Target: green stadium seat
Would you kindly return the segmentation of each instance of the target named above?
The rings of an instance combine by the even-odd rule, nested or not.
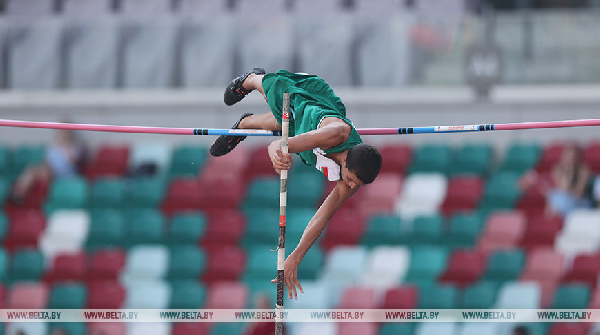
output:
[[[207,292],[202,283],[194,280],[186,280],[184,281],[177,281],[171,282],[171,300],[169,306],[172,309],[196,309],[204,307]]]
[[[496,300],[496,296],[498,291],[499,285],[491,282],[484,281],[480,281],[472,285],[465,287],[462,296],[460,307],[464,309],[492,309]]]
[[[518,184],[519,175],[513,172],[499,172],[490,177],[490,178],[486,184],[483,197],[479,205],[479,209],[485,212],[502,209],[513,209],[522,192]]]
[[[484,219],[484,215],[480,213],[461,213],[455,215],[450,219],[448,231],[444,234],[443,241],[444,244],[451,249],[460,248],[468,248],[474,246],[483,229],[485,221]]]
[[[187,212],[185,213],[177,214],[172,218],[168,234],[168,240],[171,245],[195,245],[199,243],[206,230],[207,222],[206,216],[200,212]]]
[[[40,250],[34,249],[22,249],[15,252],[12,257],[9,278],[9,282],[17,282],[21,281],[32,282],[37,282],[40,280],[45,268],[45,263],[43,255]]]
[[[123,179],[119,178],[104,178],[100,179],[97,179],[92,187],[90,201],[90,208],[114,208],[118,209],[127,207],[126,199],[127,185]]]
[[[450,285],[427,284],[419,286],[419,298],[418,309],[452,309],[456,308],[458,298],[458,291],[454,286]]]
[[[260,177],[251,181],[247,191],[246,197],[241,206],[245,209],[252,209],[261,208],[278,209],[280,205],[280,179],[273,177]]]
[[[499,171],[510,172],[521,174],[528,170],[535,168],[536,165],[540,157],[541,152],[541,148],[538,144],[532,143],[523,143],[519,142],[513,144],[508,147],[500,164]]]
[[[246,218],[246,232],[242,242],[246,246],[250,246],[258,244],[277,246],[278,241],[279,231],[278,227],[279,217],[279,210],[274,209],[262,208],[257,208],[245,210]]]
[[[125,219],[121,211],[119,211],[112,209],[104,209],[102,210],[93,210],[91,213],[91,221],[90,228],[85,245],[87,250],[95,250],[110,247],[119,247],[124,245],[126,232],[125,227]]]
[[[312,171],[307,173],[289,174],[291,175],[287,185],[287,203],[290,208],[314,208],[319,205],[318,202],[322,199],[325,188],[326,179],[317,171]]]
[[[165,225],[165,219],[161,213],[156,209],[135,209],[125,213],[126,223],[126,245],[130,246],[146,244],[161,244],[163,241]]]
[[[240,334],[244,334],[244,329],[249,326],[248,325],[244,323],[218,323],[213,326],[213,327],[211,331],[211,335],[221,335]]]
[[[157,208],[164,197],[166,192],[167,182],[165,178],[137,178],[132,182],[131,189],[127,205],[130,208]]]
[[[0,249],[0,283],[4,282],[7,278],[9,271],[9,256],[5,250],[1,248]]]
[[[4,146],[0,146],[0,177],[12,177],[11,164],[11,153],[10,149]]]
[[[380,329],[379,335],[414,335],[415,324],[411,323],[384,323]]]
[[[50,322],[49,325],[50,330],[50,334],[63,334],[72,335],[84,335],[88,334],[87,331],[87,327],[85,323],[81,322]]]
[[[551,308],[556,309],[575,309],[582,310],[587,308],[590,300],[591,292],[590,288],[585,284],[578,284],[574,283],[572,284],[564,284],[559,286],[555,292],[555,293]]]
[[[88,201],[89,186],[86,180],[81,177],[72,177],[70,178],[62,178],[56,179],[52,182],[48,198],[45,204],[45,209],[48,214],[58,209],[79,209],[86,208]]]
[[[409,169],[409,173],[438,173],[447,174],[449,168],[451,164],[452,156],[452,151],[449,145],[438,143],[429,143],[431,144],[426,144],[418,148],[414,151],[413,159]]]
[[[208,159],[208,151],[206,147],[202,146],[188,144],[184,144],[177,147],[173,150],[168,174],[171,178],[185,176],[197,176],[205,165]]]
[[[483,275],[483,280],[484,280],[498,284],[502,284],[506,282],[516,280],[520,275],[525,264],[525,254],[523,250],[517,249],[512,249],[510,250],[499,250],[494,252],[490,255],[486,269]]]
[[[8,220],[5,214],[0,210],[0,242],[2,242],[5,238],[8,232]]]
[[[75,282],[67,282],[58,284],[52,287],[49,300],[48,308],[55,309],[84,309],[86,305],[87,293],[86,287],[83,284]]]
[[[318,246],[314,245],[305,255],[298,269],[297,275],[300,280],[316,280],[320,274],[324,263],[325,254],[322,249]],[[297,245],[290,244],[288,247],[286,243],[286,252],[288,255],[295,249]]]
[[[422,246],[411,249],[411,257],[407,273],[405,278],[405,282],[418,284],[435,282],[440,274],[445,270],[448,258],[448,252],[444,249],[439,247]]]
[[[195,246],[189,245],[180,245],[171,248],[169,267],[167,274],[167,278],[170,280],[198,280],[206,266],[206,256],[203,251]]]
[[[406,242],[411,246],[430,245],[437,245],[442,241],[444,221],[443,217],[438,214],[436,215],[418,216],[413,219],[412,230]]]
[[[276,278],[275,267],[273,267],[276,263],[272,263],[273,273],[272,272],[271,276],[260,279],[245,280],[244,282],[248,288],[249,292],[249,300],[253,303],[262,298],[266,298],[270,305],[268,308],[272,308],[276,302],[277,294],[276,288],[277,284],[271,282],[271,280]],[[287,290],[285,290],[284,295],[284,299],[287,300]],[[254,305],[249,307],[255,307]]]
[[[40,144],[41,145],[33,145],[27,144],[14,149],[12,156],[11,173],[14,178],[24,171],[26,167],[39,164],[43,162],[45,155],[45,146]]]
[[[309,222],[315,214],[315,210],[306,208],[298,209],[300,208],[289,209],[286,213],[287,214],[286,223],[286,246],[295,247],[299,242],[303,233],[307,226]],[[286,251],[290,251],[288,248]]]
[[[402,225],[402,219],[398,216],[390,214],[377,214],[368,221],[366,229],[361,240],[361,244],[371,247],[382,245],[392,245],[401,244],[406,242],[406,236],[403,236],[401,229]]]
[[[493,162],[493,147],[489,144],[466,144],[459,149],[449,169],[449,174],[453,176],[456,175],[469,174],[481,176],[487,175]]]
[[[255,245],[250,248],[245,272],[243,276],[244,281],[249,282],[255,280],[260,281],[262,280],[267,282],[276,277],[277,252],[273,251],[275,248],[268,245]]]
[[[2,177],[0,174],[0,204],[4,204],[5,201],[8,197],[11,191],[11,183],[8,177]]]

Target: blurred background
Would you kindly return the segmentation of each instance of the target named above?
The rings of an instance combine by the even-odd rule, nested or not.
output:
[[[592,0],[67,0],[0,0],[0,117],[6,119],[169,127],[229,128],[243,112],[269,112],[260,95],[252,94],[233,108],[222,103],[223,90],[231,79],[255,66],[273,72],[281,69],[318,74],[341,96],[356,127],[399,127],[567,120],[600,117],[600,1]],[[214,138],[168,135],[127,134],[4,128],[0,129],[0,308],[269,308],[274,306],[276,253],[279,183],[266,153],[267,138],[249,138],[225,158],[209,157],[208,147]],[[494,132],[363,137],[382,151],[384,163],[380,177],[344,204],[300,265],[299,276],[305,292],[298,301],[286,302],[286,308],[469,308],[600,308],[600,212],[597,208],[600,197],[600,141],[596,127]],[[396,323],[369,324],[301,323],[287,325],[287,334],[391,335],[466,334],[598,334],[600,326],[592,323]],[[273,324],[115,323],[11,323],[0,326],[1,334],[116,334],[273,334]],[[293,250],[312,215],[333,186],[318,173],[296,162],[289,179],[287,254]]]

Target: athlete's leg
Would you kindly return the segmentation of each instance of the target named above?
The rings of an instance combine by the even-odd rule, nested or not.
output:
[[[243,129],[260,129],[276,131],[281,130],[281,125],[277,121],[272,113],[266,113],[264,114],[254,115],[250,115],[243,118],[240,123],[238,128]]]

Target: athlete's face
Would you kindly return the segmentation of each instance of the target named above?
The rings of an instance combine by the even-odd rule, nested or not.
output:
[[[361,186],[366,185],[355,175],[356,174],[348,169],[344,163],[343,169],[342,167],[341,172],[342,179],[350,189],[354,189]]]

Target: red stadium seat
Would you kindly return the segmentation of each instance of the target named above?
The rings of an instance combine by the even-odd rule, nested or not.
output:
[[[173,180],[169,186],[167,193],[161,205],[162,211],[167,215],[172,215],[178,212],[195,210],[199,210],[206,196],[206,190],[202,188],[202,183],[196,177],[182,177]]]
[[[5,211],[9,216],[16,211],[27,209],[39,209],[43,205],[47,198],[50,183],[49,180],[38,179],[32,186],[25,195],[23,199],[18,203],[11,201],[5,201]]]
[[[4,285],[0,285],[0,309],[5,309],[6,307],[6,300],[7,290]]]
[[[240,176],[243,176],[250,161],[250,151],[244,146],[238,146],[236,149],[235,154],[231,155],[226,155],[218,157],[210,156],[205,166],[201,172],[201,177],[204,179],[215,179],[228,178]]]
[[[51,267],[44,277],[45,282],[50,285],[60,281],[80,281],[84,280],[86,272],[86,255],[82,252],[72,254],[59,254],[53,259]]]
[[[586,323],[558,323],[554,324],[549,328],[548,335],[566,335],[564,334],[573,335],[586,335],[589,327]]]
[[[88,164],[86,165],[85,174],[89,179],[95,179],[99,177],[103,177],[116,176],[118,177],[126,175],[129,156],[129,146],[125,145],[102,145],[96,152]]]
[[[567,143],[561,142],[556,142],[545,146],[542,151],[537,165],[536,166],[536,170],[540,173],[546,173],[552,170],[552,169],[560,159],[563,150]]]
[[[26,210],[20,210],[12,213],[9,219],[10,223],[7,235],[4,240],[4,246],[9,252],[19,248],[28,247],[32,247],[37,248],[38,244],[38,240],[45,228],[46,224],[46,218],[42,211],[35,209],[30,209]]]
[[[579,282],[587,284],[591,288],[596,288],[598,276],[600,273],[600,253],[593,254],[583,254],[577,255],[573,261],[571,269],[562,277],[562,282]]]
[[[358,243],[364,232],[366,225],[366,221],[362,216],[358,210],[346,208],[342,208],[335,214],[328,224],[325,230],[324,235],[321,241],[321,246],[324,250],[328,250],[336,246],[343,245],[354,245]]]
[[[480,277],[485,269],[486,263],[486,258],[484,254],[480,252],[468,250],[456,250],[451,256],[446,269],[444,273],[441,275],[439,280],[444,283],[448,283],[463,287],[471,284],[477,281]]]
[[[553,298],[555,290],[563,274],[563,270],[564,256],[558,252],[550,248],[538,248],[529,252],[524,268],[521,275],[520,280],[525,281],[536,281],[541,287],[542,291],[541,306],[549,306]]]
[[[126,323],[106,322],[99,322],[97,323],[90,323],[88,327],[89,334],[115,335],[126,335]]]
[[[527,214],[531,214],[544,213],[546,209],[546,197],[544,193],[541,188],[537,187],[532,187],[527,189],[517,202],[515,208]]]
[[[198,189],[204,196],[201,200],[200,205],[202,209],[207,210],[223,208],[236,209],[245,197],[246,187],[243,179],[238,175],[231,174],[224,178],[212,179],[201,177],[199,182]]]
[[[498,211],[492,213],[487,217],[484,229],[482,234],[477,242],[477,249],[489,253],[497,250],[510,249],[514,248],[520,242],[525,231],[526,221],[525,215],[519,211]]]
[[[373,288],[361,287],[357,287],[351,286],[344,289],[339,303],[338,308],[343,309],[376,309],[375,293]]]
[[[600,141],[592,141],[584,148],[583,155],[583,160],[594,174],[600,174]]]
[[[395,287],[388,289],[385,293],[384,300],[382,304],[381,309],[413,309],[417,308],[419,299],[419,293],[417,288],[413,286],[401,286],[399,287]]]
[[[247,308],[249,300],[249,290],[242,282],[221,282],[220,283],[216,283],[209,288],[205,309],[242,309]]]
[[[591,309],[600,309],[600,288],[596,287],[596,288],[592,293],[590,298],[590,302],[588,308]]]
[[[460,176],[452,177],[449,181],[446,195],[441,207],[442,212],[447,216],[463,211],[471,211],[475,209],[481,198],[484,187],[484,182],[482,178],[477,176],[462,175]]]
[[[93,282],[88,285],[88,294],[87,309],[117,309],[122,308],[125,300],[125,290],[118,282],[103,281],[105,282]]]
[[[389,145],[383,146],[380,150],[382,157],[382,167],[380,173],[394,173],[400,175],[404,175],[408,166],[409,166],[412,160],[413,152],[413,148],[409,145],[398,144],[400,145]]]
[[[211,324],[207,322],[200,322],[196,323],[186,322],[180,323],[173,323],[171,335],[207,335],[211,334],[210,329]]]
[[[7,307],[11,309],[43,309],[47,307],[48,297],[49,294],[48,289],[43,283],[35,283],[17,283],[12,286],[9,294]]]
[[[342,322],[338,324],[338,329],[337,334],[342,335],[374,335],[378,334],[378,325],[374,323],[364,322]]]
[[[116,281],[125,265],[125,251],[118,249],[112,249],[108,250],[101,250],[95,251],[92,255],[86,275],[86,281],[89,283],[96,281]]]
[[[380,174],[373,183],[364,188],[361,195],[361,201],[357,203],[357,208],[365,219],[369,219],[372,215],[382,213],[392,213],[394,209],[394,205],[395,201],[402,189],[402,177],[397,174],[386,173],[382,174]]]
[[[272,177],[277,176],[272,163],[268,154],[268,146],[257,146],[251,150],[249,162],[244,173],[244,178],[246,182],[257,177],[261,177],[268,176]]]
[[[559,215],[551,215],[544,213],[537,213],[529,216],[529,219],[526,226],[526,230],[520,243],[521,246],[529,250],[541,247],[553,247],[556,237],[562,228],[563,220]]]
[[[202,276],[202,280],[208,284],[209,284],[221,281],[233,281],[238,280],[245,269],[246,261],[246,256],[244,250],[237,246],[229,245],[224,245],[222,246],[216,246],[207,250],[208,254],[208,260],[206,269]]]
[[[246,218],[242,213],[235,209],[217,209],[207,211],[208,221],[207,229],[202,238],[201,244],[207,247],[217,245],[237,245],[244,235],[246,224]]]

